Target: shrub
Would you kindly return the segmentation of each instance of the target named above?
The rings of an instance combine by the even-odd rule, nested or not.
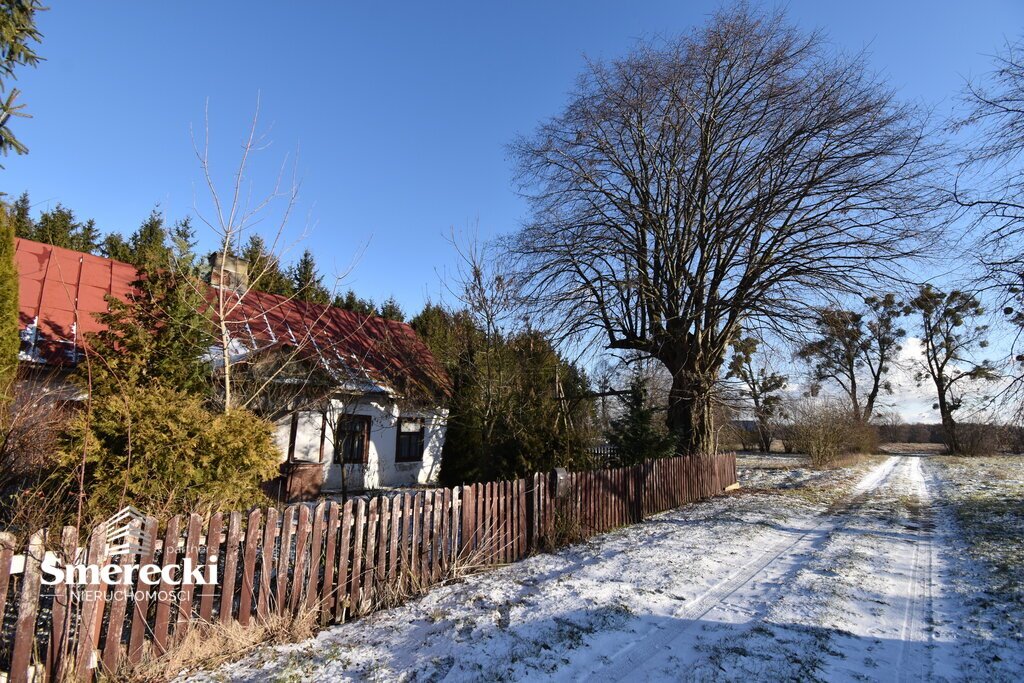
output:
[[[788,452],[790,448],[809,455],[814,466],[819,467],[834,463],[842,456],[849,453],[874,453],[878,446],[878,434],[873,426],[854,420],[845,404],[831,399],[807,399],[792,406],[792,422],[786,429],[784,443]]]
[[[235,509],[264,501],[259,484],[277,474],[278,455],[269,423],[242,409],[225,414],[208,412],[200,399],[156,384],[149,388],[127,387],[122,394],[96,397],[89,411],[84,410],[71,421],[61,455],[60,467],[53,485],[76,489],[84,457],[84,486],[87,518],[102,519],[128,503],[158,517],[180,512],[230,508]]]
[[[956,432],[959,443],[959,454],[967,456],[981,456],[992,455],[999,452],[1005,445],[1006,439],[1006,430],[996,425],[979,423],[961,423],[956,425]]]

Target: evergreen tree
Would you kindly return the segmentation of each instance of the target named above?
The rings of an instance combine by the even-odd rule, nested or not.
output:
[[[127,261],[141,270],[149,272],[168,267],[171,262],[171,252],[168,242],[168,233],[165,227],[163,216],[154,209],[150,215],[130,237],[128,241],[129,255]]]
[[[205,312],[204,288],[196,270],[189,240],[190,228],[186,220],[175,227],[176,247],[159,249],[152,242],[142,239],[136,241],[140,249],[132,255],[150,260],[149,269],[140,268],[140,277],[134,284],[137,291],[129,296],[127,302],[111,298],[109,311],[97,317],[107,328],[90,339],[92,349],[103,361],[92,365],[92,385],[95,393],[115,393],[125,386],[147,386],[156,381],[193,394],[208,395],[210,391],[210,370],[203,357],[213,345],[213,327]],[[150,224],[144,234],[152,232],[156,224]]]
[[[7,91],[6,99],[0,100],[0,154],[6,155],[13,151],[19,154],[27,154],[28,148],[17,139],[9,129],[9,122],[12,117],[27,117],[21,110],[23,106],[15,103],[21,92],[16,88],[7,89],[8,81],[13,79],[16,66],[35,66],[41,59],[36,53],[33,43],[39,43],[42,36],[35,25],[36,13],[45,9],[39,0],[1,0],[0,5],[0,92]]]
[[[33,235],[35,230],[35,224],[31,216],[31,206],[29,196],[27,192],[23,192],[12,205],[10,215],[13,222],[16,237],[28,239],[33,239]]]
[[[606,436],[609,444],[615,447],[618,461],[623,467],[638,464],[648,459],[667,457],[673,453],[675,444],[672,436],[656,428],[654,422],[654,411],[648,404],[646,383],[638,374],[631,379],[630,389],[623,399],[624,414],[619,418],[612,421],[611,427]]]
[[[17,370],[20,345],[19,328],[19,284],[14,252],[15,240],[15,223],[11,214],[6,207],[0,204],[0,427],[5,427],[7,420],[7,408],[12,398],[13,384]]]
[[[524,332],[507,339],[499,334],[487,334],[468,311],[451,312],[430,303],[410,323],[449,375],[452,391],[448,401],[449,413],[440,476],[445,484],[489,480],[582,463],[591,417],[592,402],[580,399],[589,391],[586,375],[558,355],[553,345],[537,333]]]
[[[73,211],[58,203],[54,210],[43,212],[40,216],[39,220],[35,222],[30,239],[60,247],[88,253],[95,253],[99,251],[99,233],[95,226],[94,221],[90,220],[83,223],[76,220]]]
[[[400,306],[392,295],[381,304],[380,311],[380,316],[388,320],[391,320],[399,322],[404,322],[405,316]]]
[[[285,272],[281,269],[279,259],[268,251],[264,239],[256,234],[252,234],[242,251],[241,256],[248,264],[249,281],[251,286],[256,290],[283,296],[291,296],[294,292],[293,283]]]
[[[352,289],[349,289],[345,295],[337,294],[332,304],[333,306],[364,315],[376,315],[376,308],[372,300],[358,297]]]
[[[312,252],[307,248],[300,259],[290,270],[290,276],[296,299],[321,304],[328,304],[331,300],[330,294],[323,284],[323,276],[319,274]]]
[[[132,255],[131,249],[129,244],[120,233],[111,233],[106,235],[100,245],[99,250],[100,254],[104,257],[124,262],[130,262]]]

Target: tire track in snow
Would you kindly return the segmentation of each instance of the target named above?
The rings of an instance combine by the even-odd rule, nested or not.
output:
[[[904,617],[900,635],[900,646],[896,672],[898,681],[929,679],[933,672],[933,634],[932,624],[934,583],[933,579],[934,527],[930,512],[931,496],[922,472],[921,458],[911,459],[912,479],[916,484],[919,509],[914,544],[913,567],[905,595]]]
[[[702,618],[718,608],[736,611],[736,606],[727,604],[727,600],[778,565],[781,570],[775,572],[784,577],[795,574],[808,563],[830,534],[841,525],[841,517],[860,506],[891,477],[895,469],[903,459],[897,456],[893,456],[870,472],[858,483],[849,499],[828,509],[817,517],[820,521],[809,528],[775,542],[723,580],[689,602],[675,616],[682,621],[672,628],[655,626],[635,635],[624,647],[604,658],[608,664],[602,668],[578,672],[559,671],[558,678],[583,678],[602,681],[620,681],[637,675],[647,664],[665,654],[673,645],[687,636],[689,631]],[[782,581],[775,581],[770,588],[757,594],[756,603],[742,609],[757,615],[766,612],[778,595],[789,587]]]

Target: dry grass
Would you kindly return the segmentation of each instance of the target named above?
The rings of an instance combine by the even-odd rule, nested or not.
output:
[[[303,610],[296,614],[274,615],[245,627],[234,621],[226,625],[218,623],[197,625],[188,630],[180,640],[163,655],[158,655],[151,647],[143,653],[142,661],[133,665],[124,660],[115,675],[100,676],[100,680],[140,682],[167,681],[187,670],[214,667],[240,657],[258,645],[269,644],[279,645],[301,641],[312,637],[318,629],[316,610]]]
[[[1024,473],[1024,456],[1016,455],[973,457],[936,457],[933,461],[941,466],[946,484],[944,494],[953,505],[957,520],[967,542],[970,555],[988,567],[992,575],[994,593],[1024,605]]]

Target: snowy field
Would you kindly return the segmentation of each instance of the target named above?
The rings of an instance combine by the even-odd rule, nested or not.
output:
[[[395,681],[532,680],[585,681],[656,680],[1023,680],[1024,664],[1021,539],[1024,535],[1024,458],[994,458],[979,460],[904,456],[868,458],[845,468],[818,472],[795,456],[748,457],[740,460],[742,491],[670,512],[553,555],[545,555],[443,587],[407,605],[324,631],[318,637],[295,645],[263,648],[236,664],[192,676],[192,680],[300,681],[369,680]]]

